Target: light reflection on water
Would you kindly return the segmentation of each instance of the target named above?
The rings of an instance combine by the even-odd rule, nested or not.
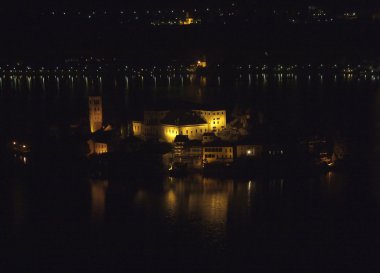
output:
[[[91,188],[91,217],[92,223],[96,224],[103,223],[105,213],[106,197],[106,193],[108,186],[108,180],[90,180]]]
[[[181,227],[181,232],[194,234],[201,237],[207,245],[212,245],[224,250],[228,234],[228,226],[232,225],[234,229],[241,227],[252,221],[252,210],[255,206],[255,198],[258,189],[261,195],[267,195],[271,196],[268,201],[274,198],[280,199],[284,180],[280,179],[272,180],[257,184],[255,180],[240,181],[233,179],[209,178],[204,177],[199,174],[181,178],[167,177],[164,182],[162,191],[158,192],[147,189],[141,188],[137,191],[134,200],[136,206],[143,210],[139,213],[146,214],[158,214],[163,221],[163,225],[170,229]]]
[[[104,259],[113,262],[115,254],[124,260],[125,255],[136,258],[124,261],[131,264],[154,260],[153,264],[165,266],[174,262],[197,267],[197,260],[209,266],[213,266],[218,263],[234,266],[235,264],[260,266],[261,259],[267,259],[266,267],[270,262],[289,262],[297,266],[300,259],[337,257],[348,244],[346,236],[358,243],[366,227],[359,226],[357,220],[366,221],[366,215],[359,212],[367,210],[367,204],[355,203],[356,194],[349,191],[347,176],[338,173],[330,172],[312,177],[299,177],[247,179],[217,178],[204,177],[196,174],[181,178],[154,178],[150,181],[123,181],[103,180],[46,182],[43,186],[38,186],[38,181],[24,177],[11,189],[10,211],[12,215],[10,236],[15,239],[19,238],[19,245],[24,248],[24,238],[34,241],[36,246],[49,245],[55,251],[57,241],[64,245],[68,242],[70,252],[75,249],[94,255],[94,266]],[[28,235],[19,237],[26,231]],[[50,242],[52,237],[56,241]]]

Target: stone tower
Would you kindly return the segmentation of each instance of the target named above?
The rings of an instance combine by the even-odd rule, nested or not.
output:
[[[103,122],[102,102],[102,97],[100,96],[89,96],[89,114],[90,128],[92,134],[102,128]]]

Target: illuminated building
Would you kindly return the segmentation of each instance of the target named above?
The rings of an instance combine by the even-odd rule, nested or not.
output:
[[[132,123],[133,131],[133,135],[137,137],[141,137],[143,132],[143,123],[139,121],[133,121]]]
[[[184,20],[180,20],[179,23],[181,25],[189,25],[201,23],[200,22],[199,18],[198,20],[197,20],[191,17],[190,16],[188,12],[186,14],[186,18]]]
[[[102,102],[102,98],[99,96],[90,96],[89,99],[89,118],[91,134],[101,129],[103,124]]]
[[[205,164],[214,163],[228,163],[233,162],[234,158],[234,152],[233,145],[219,141],[215,141],[215,142],[203,144],[202,153],[203,161]]]
[[[204,118],[209,125],[209,131],[215,132],[219,132],[225,129],[226,127],[226,111],[224,110],[216,110],[212,111],[202,110],[194,110],[194,112],[195,112],[203,118]]]
[[[197,67],[200,68],[206,68],[207,66],[207,62],[203,60],[198,60],[197,63]]]
[[[204,133],[208,132],[209,126],[207,122],[194,111],[174,111],[169,113],[161,122],[161,136],[164,141],[169,142],[173,142],[177,135],[187,135],[190,140],[201,140]]]
[[[140,137],[144,139],[155,138],[169,143],[173,142],[177,135],[187,135],[190,140],[203,140],[203,134],[213,132],[218,133],[223,131],[226,127],[226,110],[191,110],[189,111],[144,111],[144,118],[143,122],[139,121],[133,121],[132,124],[134,136]]]

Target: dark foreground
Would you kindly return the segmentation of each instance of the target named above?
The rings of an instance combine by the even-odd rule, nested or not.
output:
[[[261,178],[256,180],[219,178],[204,178],[200,175],[177,178],[148,176],[142,180],[92,180],[76,177],[69,174],[56,176],[51,173],[40,174],[25,172],[18,168],[7,170],[13,175],[1,177],[1,240],[2,244],[1,272],[254,272],[377,272],[377,252],[379,241],[378,231],[380,226],[379,207],[380,197],[377,193],[377,176],[375,168],[368,167],[343,173],[330,172],[314,176],[296,175],[277,179]]]

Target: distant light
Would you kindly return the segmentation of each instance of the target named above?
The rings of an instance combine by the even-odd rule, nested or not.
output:
[[[18,144],[14,141],[13,144],[14,145]]]

